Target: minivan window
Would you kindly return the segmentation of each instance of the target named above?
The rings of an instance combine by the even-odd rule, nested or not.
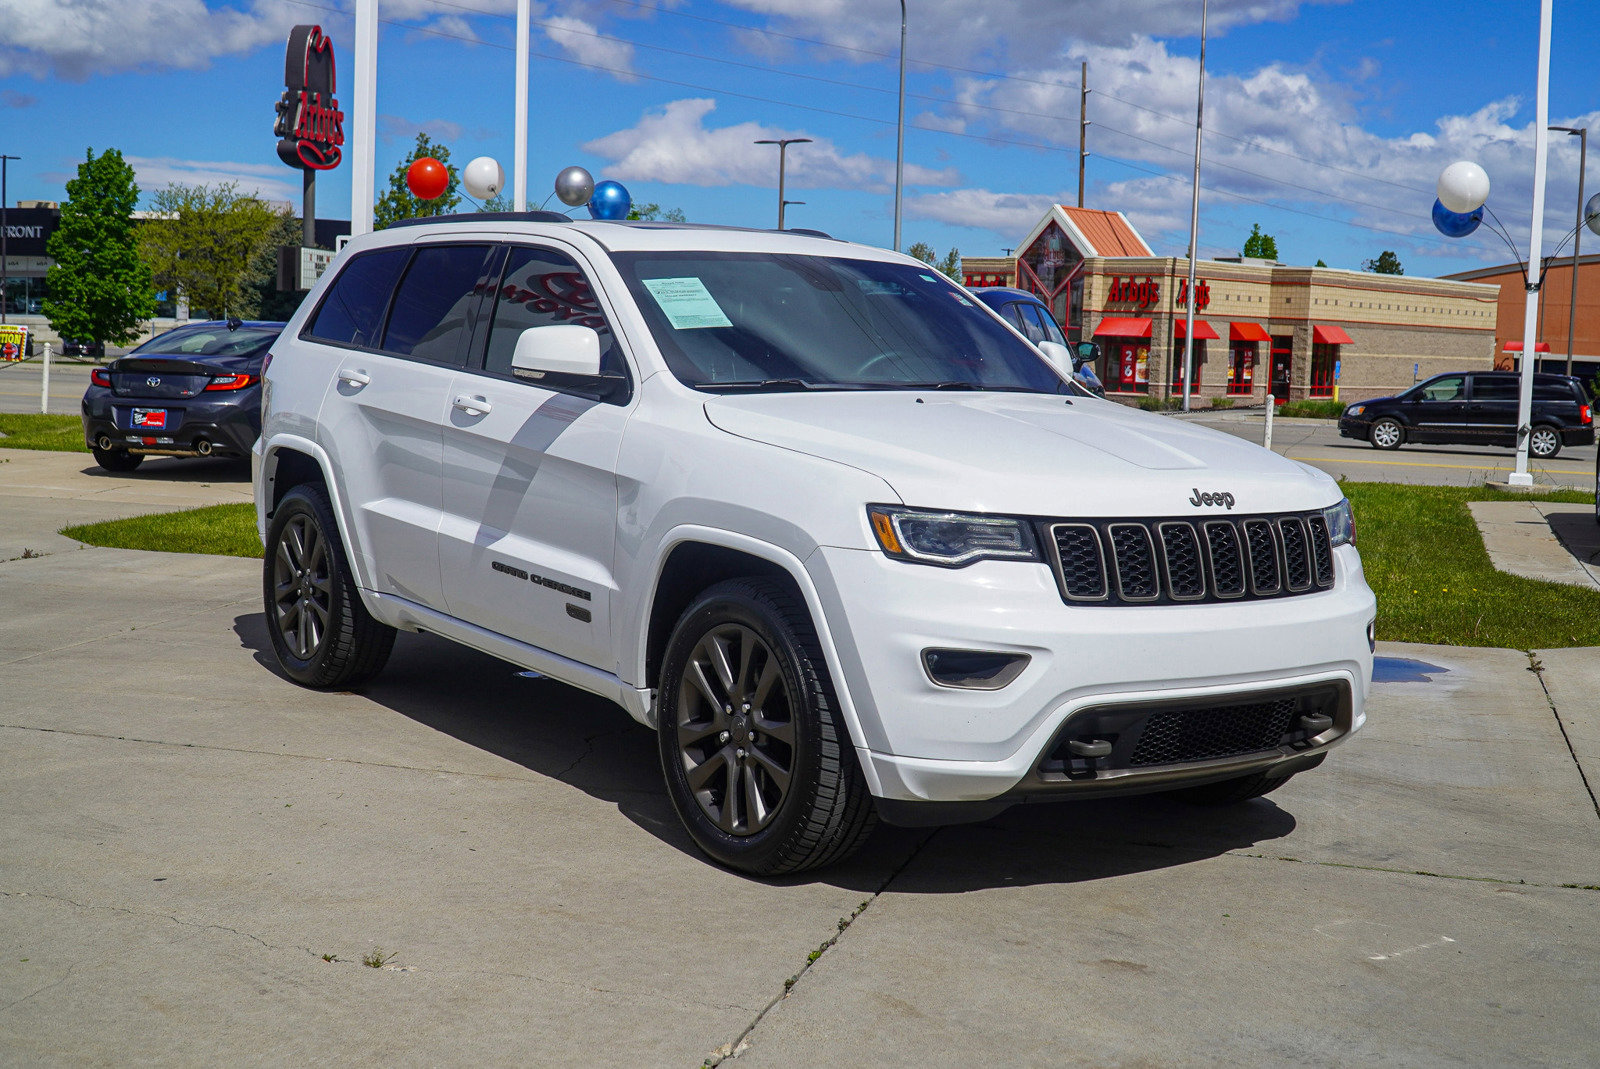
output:
[[[376,347],[394,283],[410,254],[410,247],[391,247],[356,256],[344,266],[303,333],[307,337],[331,343],[367,347]]]
[[[480,297],[485,264],[497,247],[489,244],[422,245],[417,250],[399,286],[382,343],[384,351],[436,363],[460,365],[463,361],[463,342],[470,330],[470,318]]]
[[[1475,376],[1473,382],[1473,396],[1476,401],[1497,400],[1518,400],[1518,383],[1514,378],[1495,376]]]
[[[1558,401],[1573,402],[1578,400],[1570,382],[1558,380],[1541,382],[1536,377],[1533,387],[1533,399],[1537,401]]]

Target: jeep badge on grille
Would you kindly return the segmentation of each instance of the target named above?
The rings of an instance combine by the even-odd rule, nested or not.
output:
[[[1193,488],[1192,492],[1193,496],[1188,499],[1190,504],[1196,507],[1216,505],[1222,505],[1231,511],[1235,504],[1235,497],[1230,492],[1203,493],[1197,488]]]

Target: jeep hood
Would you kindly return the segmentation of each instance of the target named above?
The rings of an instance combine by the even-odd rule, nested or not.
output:
[[[1342,496],[1332,478],[1234,436],[1099,399],[1035,394],[892,391],[722,395],[704,403],[709,422],[730,434],[846,464],[882,477],[909,506],[1048,516],[1179,516],[1228,512],[1224,505],[1191,502],[1198,495],[1232,495],[1234,514],[1307,510],[1332,505]]]

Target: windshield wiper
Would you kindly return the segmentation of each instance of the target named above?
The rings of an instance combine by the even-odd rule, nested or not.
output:
[[[969,381],[961,380],[945,380],[941,381],[914,382],[910,383],[894,383],[893,387],[897,389],[945,390],[969,390],[976,391],[990,388]]]
[[[828,385],[795,378],[775,378],[762,380],[727,381],[725,382],[713,381],[697,383],[694,388],[705,391],[778,392],[797,390],[826,389]]]

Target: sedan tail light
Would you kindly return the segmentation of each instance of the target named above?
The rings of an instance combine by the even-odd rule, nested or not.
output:
[[[99,367],[91,370],[91,381],[93,385],[105,388],[111,388],[112,386],[109,370],[103,367]]]
[[[208,391],[225,391],[242,389],[252,385],[259,381],[258,376],[246,374],[229,374],[214,377],[204,389]]]

